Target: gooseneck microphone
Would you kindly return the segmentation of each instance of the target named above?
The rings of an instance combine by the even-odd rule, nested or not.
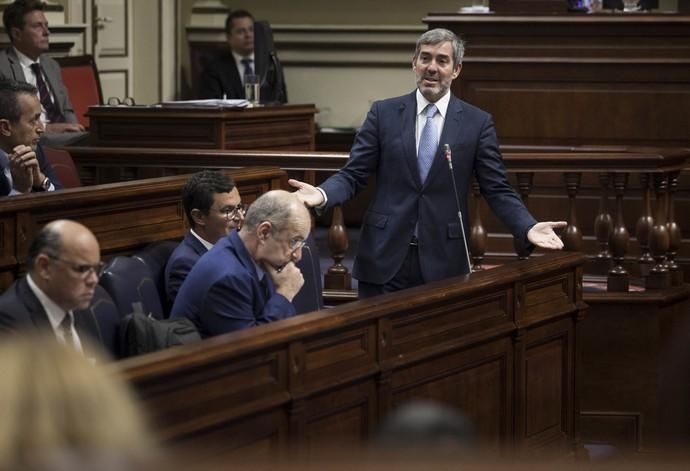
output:
[[[449,144],[444,144],[444,155],[448,163],[455,197],[458,219],[463,240],[468,267],[470,274],[472,271],[472,266],[469,253],[466,235],[465,233],[459,196],[453,169],[452,156]]]

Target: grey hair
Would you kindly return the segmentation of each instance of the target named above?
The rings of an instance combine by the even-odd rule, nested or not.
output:
[[[60,256],[62,249],[62,239],[60,233],[45,225],[36,236],[29,248],[28,252],[27,265],[29,270],[33,270],[35,267],[37,258],[39,254],[43,253],[52,258],[57,258]]]
[[[413,60],[416,60],[423,45],[434,45],[445,42],[451,42],[453,50],[453,66],[455,66],[462,63],[465,47],[465,43],[460,39],[450,30],[442,28],[437,28],[425,32],[417,39],[415,52]]]
[[[262,195],[250,205],[245,217],[242,230],[254,231],[262,222],[266,221],[270,222],[273,227],[274,231],[279,232],[284,230],[288,227],[290,218],[294,216],[296,204],[298,204],[296,197],[287,191],[279,190],[273,190]]]

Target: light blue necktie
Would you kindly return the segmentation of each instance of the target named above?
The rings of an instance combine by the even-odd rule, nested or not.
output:
[[[418,169],[421,182],[424,183],[436,154],[438,146],[438,137],[433,119],[438,110],[434,104],[428,104],[425,109],[426,113],[426,122],[420,137],[418,155]]]

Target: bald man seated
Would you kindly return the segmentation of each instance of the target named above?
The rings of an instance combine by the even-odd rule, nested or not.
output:
[[[94,319],[87,317],[75,319],[73,311],[89,307],[95,291],[103,265],[101,261],[99,244],[93,233],[83,225],[69,220],[57,220],[48,224],[37,234],[30,247],[28,257],[28,274],[14,282],[0,297],[0,333],[11,333],[35,330],[53,331],[59,341],[79,351],[83,351],[82,340],[88,336],[94,344],[99,342],[98,328]]]
[[[302,250],[311,228],[310,213],[295,195],[281,190],[275,190],[266,193],[253,202],[247,212],[241,229],[231,231],[229,235],[219,241],[197,261],[180,288],[171,312],[171,318],[186,317],[192,320],[204,338],[275,321],[294,316],[296,312],[292,301],[305,282],[300,269],[294,264],[301,259]]]

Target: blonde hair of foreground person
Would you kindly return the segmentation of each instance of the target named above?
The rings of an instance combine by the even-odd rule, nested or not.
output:
[[[0,338],[0,470],[40,466],[63,468],[66,462],[73,462],[78,469],[86,461],[102,464],[109,469],[108,462],[118,468],[128,462],[144,461],[155,453],[155,442],[149,432],[137,403],[127,384],[100,360],[94,365],[81,354],[60,344],[53,336],[17,336]]]

